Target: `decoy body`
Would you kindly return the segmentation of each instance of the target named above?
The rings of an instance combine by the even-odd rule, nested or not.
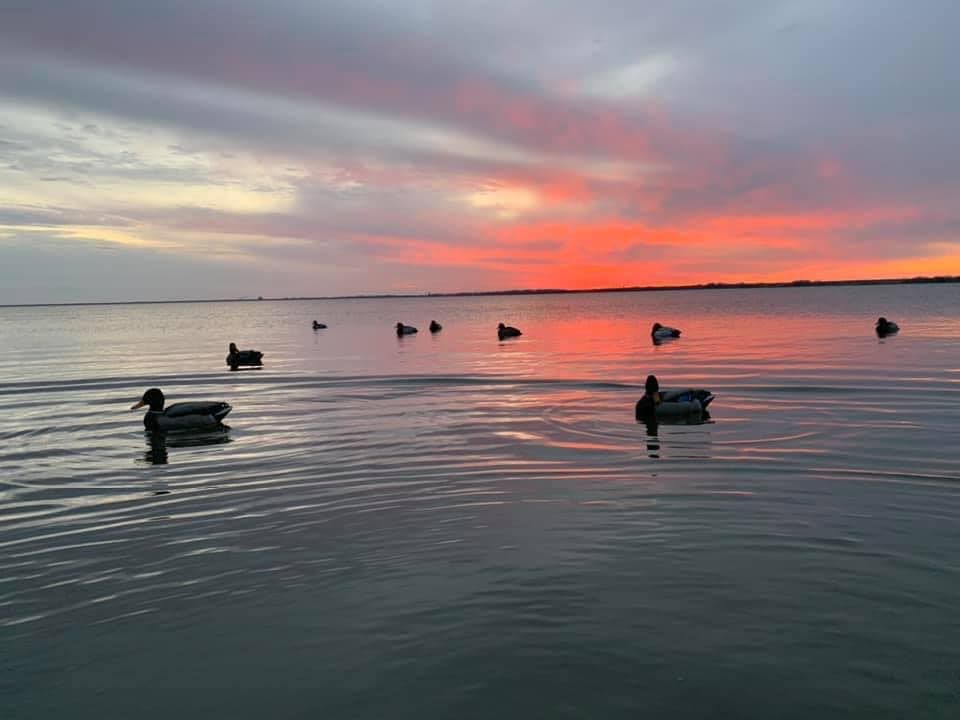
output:
[[[314,320],[312,325],[314,330],[322,329],[326,329],[327,325]]]
[[[654,340],[660,340],[680,337],[681,330],[670,327],[664,326],[659,323],[654,323],[651,330],[651,335]]]
[[[222,421],[233,408],[228,403],[220,401],[200,401],[176,403],[165,408],[165,399],[162,391],[156,388],[151,388],[144,393],[140,401],[132,406],[131,411],[145,406],[149,408],[143,419],[146,430],[195,430],[216,428],[222,425]]]
[[[232,342],[229,345],[229,351],[226,360],[226,364],[234,369],[239,366],[244,365],[252,365],[257,366],[262,365],[262,361],[263,353],[255,350],[238,350],[236,344]]]
[[[517,337],[522,335],[521,331],[515,327],[507,326],[501,322],[498,326],[498,337],[501,341],[506,338]]]
[[[436,320],[432,320],[429,327],[430,332],[433,333],[439,332],[443,327]]]
[[[635,410],[636,419],[640,421],[661,420],[700,420],[705,415],[707,406],[712,402],[715,396],[707,390],[699,389],[671,390],[660,390],[658,380],[653,374],[646,379],[644,396],[637,402]]]
[[[888,335],[897,333],[900,329],[896,322],[890,321],[883,317],[877,319],[876,328],[876,332],[879,337],[884,337]]]
[[[416,327],[405,325],[401,322],[396,323],[396,332],[398,336],[408,335],[417,333],[418,331]]]

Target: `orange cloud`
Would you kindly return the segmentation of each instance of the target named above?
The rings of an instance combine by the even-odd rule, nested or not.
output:
[[[516,222],[493,228],[471,244],[458,247],[408,237],[376,238],[389,249],[385,256],[392,262],[408,264],[484,268],[502,278],[497,287],[559,287],[577,289],[595,287],[753,281],[789,281],[797,279],[837,279],[960,273],[960,255],[951,252],[948,244],[937,257],[918,255],[872,261],[833,242],[846,231],[917,218],[920,210],[906,206],[803,214],[720,216],[663,229],[637,221],[599,220]]]

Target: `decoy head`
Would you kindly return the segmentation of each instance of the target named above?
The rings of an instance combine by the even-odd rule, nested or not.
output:
[[[506,327],[504,323],[502,323],[502,322],[498,324],[498,330],[502,330]]]
[[[659,385],[658,380],[655,375],[652,374],[647,376],[645,383],[645,393],[648,395],[652,395],[659,391]]]
[[[880,317],[877,321],[877,326],[884,326],[888,324],[888,320],[884,317]]]
[[[402,331],[404,327],[403,323],[401,322],[397,322],[396,324],[396,328],[398,331]]]
[[[238,351],[236,344],[232,341],[229,345],[229,351],[232,355],[233,354],[237,353]]]
[[[653,324],[651,331],[651,333],[654,333],[659,330],[663,327],[659,322]]]
[[[152,388],[145,391],[140,401],[132,406],[131,411],[146,406],[152,411],[162,412],[164,406],[165,400],[164,396],[161,390],[157,388]]]

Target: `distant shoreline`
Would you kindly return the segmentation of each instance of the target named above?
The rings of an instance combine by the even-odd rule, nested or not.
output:
[[[455,297],[476,297],[534,295],[584,294],[710,290],[745,289],[797,288],[833,286],[859,286],[960,283],[960,276],[924,277],[857,280],[797,280],[786,282],[746,282],[734,283],[716,282],[696,284],[653,286],[641,286],[575,289],[552,288],[452,292],[405,294],[396,293],[320,296],[277,297],[159,300],[100,301],[44,303],[0,304],[0,308],[25,307],[55,307],[203,303],[276,301],[436,298]]]

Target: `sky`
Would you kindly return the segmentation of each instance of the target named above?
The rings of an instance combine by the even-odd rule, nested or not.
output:
[[[0,0],[0,303],[66,302],[444,292],[960,274],[960,89],[956,43],[960,4],[950,0],[510,0]]]

